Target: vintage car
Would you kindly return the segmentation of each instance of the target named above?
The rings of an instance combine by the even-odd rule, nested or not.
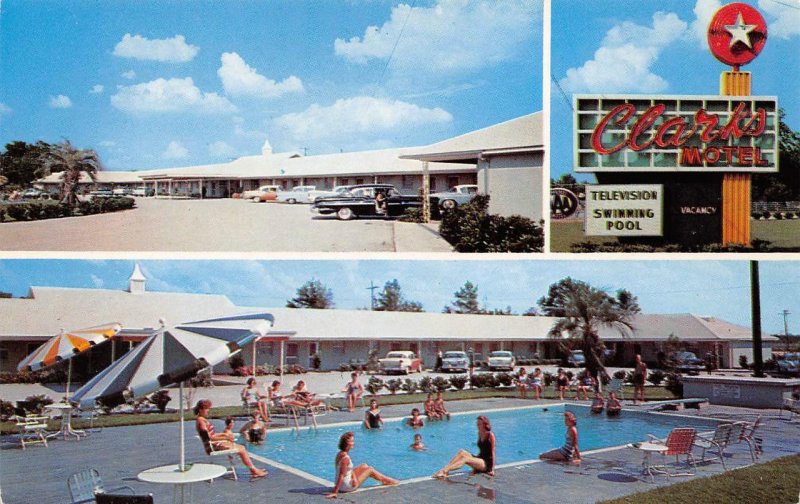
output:
[[[511,351],[493,351],[488,354],[487,363],[489,370],[493,371],[498,370],[505,370],[512,371],[515,365],[515,359]]]
[[[586,363],[586,359],[584,354],[582,350],[574,350],[570,352],[570,353],[567,359],[567,364],[572,367],[585,367]]]
[[[444,192],[431,193],[431,198],[438,198],[440,208],[449,210],[470,202],[478,193],[478,185],[457,185]]]
[[[675,352],[670,355],[670,358],[675,365],[676,370],[682,373],[692,374],[696,374],[706,369],[704,361],[696,356],[693,352],[683,351],[680,352]]]
[[[30,188],[22,192],[20,196],[23,199],[47,199],[51,196],[48,193],[34,188]]]
[[[121,187],[123,188],[114,188],[111,193],[115,196],[125,196],[132,195],[133,193],[133,189],[125,187]]]
[[[421,198],[417,196],[402,195],[395,187],[389,184],[362,184],[351,186],[338,196],[318,198],[312,206],[311,211],[323,215],[330,215],[335,214],[339,220],[348,220],[358,217],[398,217],[404,214],[407,208],[420,208],[422,204]],[[378,193],[382,193],[385,198],[383,209],[376,200]]]
[[[311,184],[306,186],[296,186],[289,190],[286,191],[278,190],[276,200],[278,202],[291,204],[300,203],[310,203],[308,193],[315,190],[317,188]]]
[[[334,197],[338,196],[347,190],[351,186],[345,185],[341,185],[339,186],[335,186],[329,190],[313,190],[308,193],[308,199],[309,203],[314,203],[317,199],[325,197]]]
[[[149,187],[141,187],[132,189],[131,195],[141,197],[153,197],[155,192],[153,188]]]
[[[100,189],[89,192],[89,200],[101,199],[105,199],[114,197],[113,191],[109,189]]]
[[[442,372],[466,372],[469,366],[469,358],[465,352],[461,351],[448,351],[443,353],[441,369]]]
[[[280,189],[280,186],[276,185],[264,185],[255,190],[250,190],[242,192],[240,196],[241,199],[257,202],[274,201],[277,199],[277,193]]]
[[[776,367],[779,374],[793,376],[800,374],[800,353],[787,353],[781,358],[776,361]]]
[[[415,355],[413,351],[389,351],[384,359],[379,359],[380,371],[386,374],[396,372],[402,374],[408,374],[411,372],[422,372],[422,360]]]

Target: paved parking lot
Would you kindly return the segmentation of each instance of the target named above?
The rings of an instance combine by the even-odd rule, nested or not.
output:
[[[359,219],[347,222],[338,221],[333,217],[312,216],[308,205],[262,204],[230,199],[196,200],[172,200],[148,198],[136,198],[137,207],[131,210],[106,214],[29,222],[0,224],[0,250],[11,251],[126,251],[193,252],[446,252],[453,250],[436,232],[437,227],[375,219]]]

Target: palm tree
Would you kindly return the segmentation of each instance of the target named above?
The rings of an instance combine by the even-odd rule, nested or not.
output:
[[[609,327],[617,329],[623,336],[628,336],[633,332],[632,317],[640,312],[637,300],[629,291],[622,289],[617,292],[615,297],[582,281],[574,280],[568,277],[550,286],[547,295],[537,301],[545,316],[560,317],[548,333],[551,338],[561,339],[565,333],[583,350],[586,360],[586,368],[595,376],[600,373],[602,377],[608,377],[602,360],[605,348],[598,331],[600,327]]]
[[[62,142],[57,144],[49,145],[42,155],[42,162],[47,173],[62,172],[61,193],[61,202],[73,207],[77,204],[77,192],[82,174],[85,172],[93,182],[96,181],[96,172],[104,169],[96,151],[89,149],[77,149],[67,139]]]

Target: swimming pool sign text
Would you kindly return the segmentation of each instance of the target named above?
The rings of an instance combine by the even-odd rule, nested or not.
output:
[[[586,185],[586,204],[585,233],[589,236],[663,236],[663,186],[659,184],[625,185],[616,184],[614,185]]]

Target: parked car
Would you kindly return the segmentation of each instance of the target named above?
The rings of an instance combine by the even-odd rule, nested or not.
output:
[[[456,372],[467,372],[469,365],[469,359],[466,353],[461,351],[448,351],[443,353],[441,371]]]
[[[19,196],[23,199],[49,199],[49,193],[34,188],[30,188],[23,191]]]
[[[515,365],[515,359],[511,351],[494,351],[489,353],[487,361],[487,364],[490,371],[501,370],[505,370],[512,371]]]
[[[89,200],[99,199],[103,199],[110,198],[114,196],[113,191],[108,189],[100,189],[89,192]]]
[[[437,192],[430,195],[432,197],[438,198],[439,206],[444,209],[452,209],[470,202],[478,193],[478,185],[467,184],[469,185],[457,185],[444,192]]]
[[[155,192],[153,188],[149,187],[139,187],[133,189],[131,193],[132,196],[143,197],[150,197],[154,196]]]
[[[389,184],[363,184],[350,186],[348,190],[342,192],[339,196],[318,198],[312,206],[311,211],[323,215],[330,215],[335,214],[339,220],[348,220],[358,217],[397,217],[403,215],[408,208],[419,208],[423,205],[420,197],[403,195],[393,186]],[[377,193],[382,193],[385,197],[385,210],[381,211],[376,202]]]
[[[281,188],[277,185],[262,185],[258,189],[245,191],[240,195],[241,199],[257,202],[273,201],[277,200],[277,193]]]
[[[585,367],[586,363],[586,359],[584,354],[582,350],[574,350],[570,352],[570,353],[567,359],[567,364],[572,367]]]
[[[415,355],[412,351],[389,351],[384,359],[379,359],[380,371],[386,374],[394,372],[405,374],[412,372],[422,372],[422,360]]]
[[[123,196],[132,195],[134,191],[130,188],[116,188],[112,190],[112,194],[115,196]]]
[[[787,353],[781,358],[776,361],[776,367],[779,374],[793,376],[800,375],[800,353]]]
[[[675,352],[670,355],[670,359],[674,362],[676,370],[679,372],[690,374],[695,374],[705,370],[705,364],[703,360],[698,358],[693,352],[683,351],[679,352]]]
[[[347,191],[350,186],[346,185],[341,185],[339,186],[335,186],[330,190],[317,190],[309,191],[308,195],[308,199],[310,203],[314,203],[318,198],[329,197],[334,197],[338,196],[344,192]]]
[[[293,204],[298,203],[309,203],[308,193],[316,189],[312,184],[308,186],[295,186],[290,190],[286,191],[278,190],[276,200],[278,202]]]

